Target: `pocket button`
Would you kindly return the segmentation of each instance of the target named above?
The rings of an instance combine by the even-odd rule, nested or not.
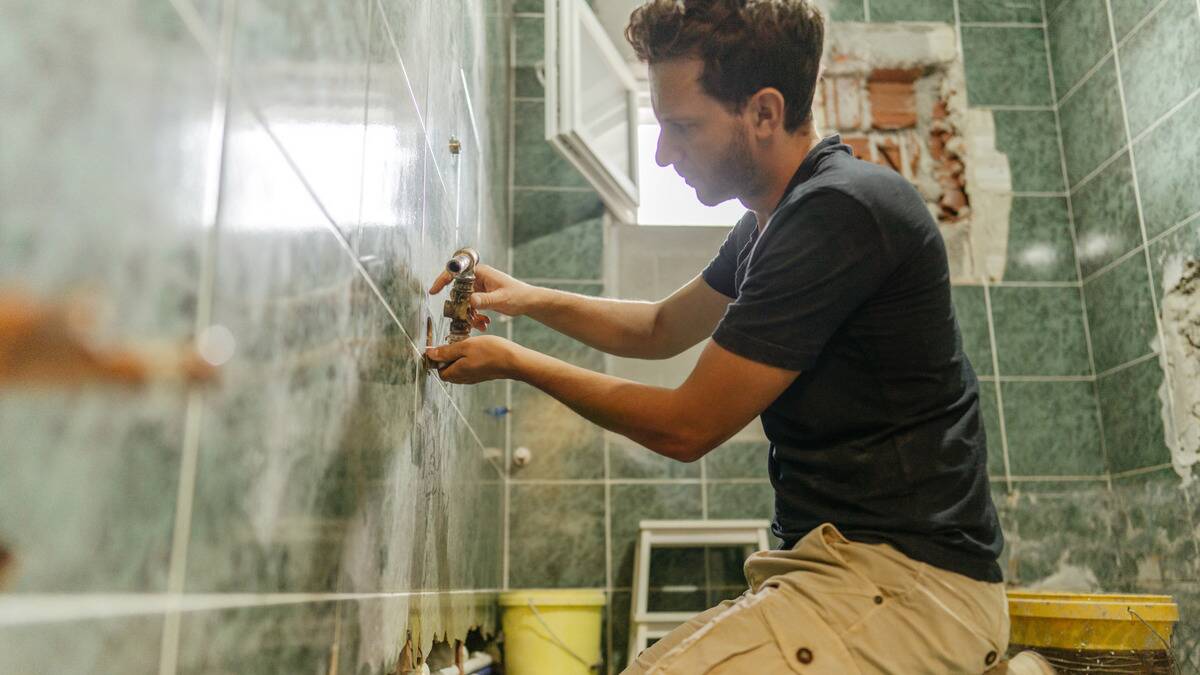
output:
[[[985,658],[985,666],[991,666],[996,662],[997,658],[997,651],[989,651]]]
[[[812,651],[807,648],[800,648],[796,654],[796,658],[801,664],[806,665],[812,663],[814,657]]]

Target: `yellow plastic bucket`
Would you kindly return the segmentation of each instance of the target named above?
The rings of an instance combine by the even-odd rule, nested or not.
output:
[[[538,589],[508,592],[500,594],[499,601],[502,611],[502,627],[504,635],[505,672],[509,675],[591,675],[599,671],[593,668],[601,663],[601,621],[605,597],[603,591],[589,590]]]
[[[1086,594],[1052,592],[1008,591],[1008,597],[1011,625],[1010,643],[1027,647],[1090,651],[1115,650],[1159,651],[1166,650],[1180,611],[1170,596],[1162,595]]]

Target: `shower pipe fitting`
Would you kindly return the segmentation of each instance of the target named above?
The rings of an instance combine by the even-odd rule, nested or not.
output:
[[[445,300],[443,307],[443,316],[451,320],[450,329],[447,342],[451,344],[467,339],[470,335],[472,326],[470,319],[471,312],[470,297],[474,290],[475,278],[475,268],[479,261],[479,255],[473,248],[462,248],[455,252],[446,265],[446,269],[452,276],[449,298]],[[440,364],[426,357],[426,368],[437,368]],[[432,333],[427,336],[427,343],[432,343]]]

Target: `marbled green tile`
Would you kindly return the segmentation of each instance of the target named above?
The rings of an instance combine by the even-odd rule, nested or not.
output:
[[[987,439],[988,475],[995,478],[1002,478],[1006,475],[1005,466],[1003,440],[1000,427],[1000,412],[994,381],[984,381],[979,383],[979,405]]]
[[[657,479],[680,478],[699,478],[701,474],[701,466],[699,462],[683,462],[663,456],[625,439],[614,439],[609,446],[609,463],[610,477],[614,479]]]
[[[1114,29],[1118,41],[1122,40],[1149,12],[1153,8],[1162,0],[1112,0],[1111,7]]]
[[[100,675],[117,672],[132,675],[151,675],[158,672],[163,618],[155,615],[143,617],[127,617],[0,626],[0,672],[15,674],[61,673],[65,672]]]
[[[1128,39],[1119,49],[1122,79],[1131,135],[1135,137],[1186,97],[1200,88],[1200,13],[1193,0],[1168,0],[1166,5]]]
[[[516,46],[515,51],[514,68],[536,67],[543,59],[544,45],[544,20],[540,17],[517,16],[513,20],[513,25]]]
[[[1094,0],[1067,0],[1064,7],[1050,18],[1048,24],[1050,47],[1055,80],[1056,95],[1060,99],[1083,78],[1086,73],[1111,51],[1112,46],[1105,3]]]
[[[526,187],[588,187],[588,183],[578,171],[555,149],[545,140],[544,107],[543,101],[514,101],[514,185]]]
[[[601,218],[603,207],[597,195],[589,191],[522,190],[514,190],[513,237],[514,274],[519,277],[531,277],[573,279],[599,279],[602,273],[603,233]]]
[[[767,477],[767,461],[770,443],[765,440],[745,441],[730,440],[713,450],[704,457],[706,475],[708,479],[737,478],[762,479]]]
[[[1117,518],[1112,507],[1113,499],[1103,483],[1075,483],[1064,491],[1043,494],[1020,492],[1012,502],[1013,524],[1006,532],[1010,549],[1006,582],[1011,586],[1029,586],[1059,573],[1066,564],[1080,569],[1074,574],[1098,578],[1112,578],[1119,565],[1119,559],[1113,545],[1113,536]]]
[[[977,375],[991,375],[993,371],[991,340],[988,322],[987,306],[983,286],[973,286],[957,285],[952,287],[952,297],[957,321],[962,334],[963,348]]]
[[[1042,23],[1042,0],[959,0],[959,17],[962,22],[1003,22]]]
[[[521,98],[543,98],[545,93],[543,84],[539,79],[535,68],[531,67],[514,68],[514,96]]]
[[[830,21],[863,21],[865,14],[865,8],[863,0],[826,0],[824,4],[827,16]]]
[[[961,29],[969,100],[972,106],[1003,105],[1049,105],[1053,103],[1050,87],[1043,28],[980,27],[968,26]]]
[[[533,319],[524,316],[512,319],[512,341],[539,352],[588,369],[599,371],[604,370],[604,354],[572,338],[542,324]],[[571,284],[549,284],[540,284],[547,288],[590,296],[599,296],[603,294],[603,286],[595,283]]]
[[[181,621],[179,641],[178,672],[184,674],[223,672],[253,673],[298,672],[329,669],[331,659],[335,654],[337,612],[335,603],[306,603],[271,607],[262,607],[186,613]]]
[[[605,562],[604,485],[525,484],[515,483],[510,486],[510,554],[509,585],[515,588],[540,587],[603,587],[605,583]]]
[[[1153,276],[1153,283],[1159,298],[1163,297],[1168,287],[1173,287],[1187,260],[1200,260],[1200,217],[1183,226],[1150,245],[1150,254]]]
[[[1158,471],[1114,479],[1113,488],[1117,508],[1124,526],[1118,532],[1118,551],[1122,554],[1123,569],[1143,583],[1190,581],[1200,578],[1200,559],[1196,554],[1197,543],[1193,529],[1196,489],[1195,484],[1183,489],[1181,478],[1172,468],[1166,468]]]
[[[1078,289],[1073,287],[994,287],[990,291],[995,327],[999,371],[1001,375],[1085,375],[1090,373],[1081,299]]]
[[[772,520],[774,516],[775,495],[773,487],[768,480],[750,482],[734,482],[710,481],[706,484],[709,519],[757,519]]]
[[[608,672],[612,675],[619,675],[625,667],[628,657],[628,648],[631,596],[631,592],[627,590],[615,590],[610,593],[610,602],[612,622],[612,636],[609,644],[608,661]]]
[[[870,21],[875,22],[922,21],[936,21],[954,23],[954,0],[870,0]]]
[[[602,429],[551,397],[532,387],[521,383],[512,383],[511,448],[526,447],[532,451],[532,460],[523,467],[511,466],[509,470],[512,479],[600,479],[604,477],[604,438]]]
[[[1081,271],[1085,278],[1141,244],[1142,239],[1133,180],[1133,171],[1128,155],[1123,155],[1086,183],[1076,189],[1072,196]]]
[[[1076,281],[1078,277],[1076,272],[1074,252],[1066,199],[1058,197],[1018,197],[1013,198],[1009,224],[1009,244],[1004,276],[1004,281]]]
[[[640,521],[647,519],[697,519],[701,517],[701,485],[697,483],[689,484],[671,484],[667,483],[647,484],[630,484],[614,483],[611,487],[611,503],[612,563],[614,586],[626,587],[631,585],[634,554]]]
[[[1112,472],[1120,472],[1166,463],[1171,460],[1164,438],[1159,389],[1163,381],[1163,371],[1158,359],[1152,358],[1136,365],[1103,377],[1099,381],[1099,390],[1106,442]]]
[[[1200,143],[1196,143],[1196,130],[1200,128],[1200,96],[1184,106],[1165,122],[1136,144],[1134,152],[1138,167],[1138,176],[1147,236],[1153,238],[1185,219],[1200,212],[1200,189],[1196,189],[1200,176]]]
[[[1072,188],[1124,146],[1126,142],[1123,114],[1117,86],[1116,69],[1110,56],[1103,64],[1073,95],[1060,105],[1061,126],[1069,181]]]
[[[1002,110],[992,112],[995,123],[997,149],[1007,155],[1011,172],[1013,190],[1020,192],[1061,192],[1065,190],[1055,117],[1053,111],[1009,111]]]
[[[544,12],[545,6],[545,0],[514,0],[513,7],[513,11],[517,13],[540,13]]]
[[[1092,382],[1003,382],[1002,389],[1011,473],[1021,476],[1096,475],[1106,472],[1102,450],[1096,395]]]
[[[1060,9],[1066,4],[1066,0],[1044,0],[1045,10],[1047,17],[1048,18]]]
[[[1154,313],[1144,255],[1135,254],[1128,259],[1085,284],[1084,289],[1096,370],[1102,372],[1150,353],[1152,340],[1156,337]]]

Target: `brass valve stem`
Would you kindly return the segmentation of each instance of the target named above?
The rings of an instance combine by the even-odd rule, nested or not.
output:
[[[454,277],[449,297],[444,303],[443,316],[451,320],[450,332],[447,342],[452,344],[469,338],[472,326],[470,322],[470,297],[474,290],[475,275],[474,269],[479,260],[478,253],[471,248],[463,248],[456,252],[445,267]]]

